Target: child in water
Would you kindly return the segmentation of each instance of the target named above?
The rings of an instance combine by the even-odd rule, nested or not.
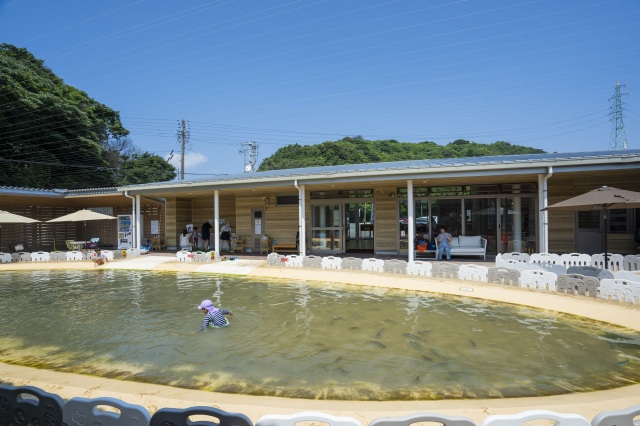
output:
[[[215,328],[223,327],[229,325],[228,321],[224,315],[232,315],[232,311],[221,309],[216,308],[211,300],[203,300],[201,304],[197,308],[203,311],[202,312],[206,314],[205,316],[200,330],[204,330],[209,325]]]

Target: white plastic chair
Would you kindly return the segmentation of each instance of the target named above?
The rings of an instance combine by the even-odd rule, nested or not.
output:
[[[380,259],[371,258],[367,258],[362,260],[362,270],[364,271],[377,272],[383,272],[384,268],[384,261]]]
[[[636,271],[640,270],[640,255],[626,255],[628,256],[624,256],[623,262],[623,266],[624,270],[629,271]]]
[[[341,417],[318,412],[302,412],[294,414],[286,415],[269,414],[263,416],[256,421],[255,426],[294,426],[300,422],[323,422],[331,426],[362,426],[360,422],[354,418],[350,417]]]
[[[369,426],[411,426],[412,424],[422,422],[427,423],[439,423],[445,426],[476,426],[473,420],[467,417],[461,416],[457,416],[445,415],[437,413],[424,412],[422,413],[415,413],[400,417],[394,417],[376,418],[369,423]]]
[[[531,410],[515,414],[493,415],[488,417],[483,420],[481,426],[521,426],[528,422],[539,420],[552,420],[555,426],[591,426],[591,423],[585,418],[577,414],[569,413],[561,413],[545,410]]]
[[[10,253],[8,253],[0,252],[0,263],[8,263],[12,262],[12,257]]]
[[[192,253],[189,251],[185,250],[181,250],[176,253],[176,255],[178,262],[193,262],[194,257]]]
[[[530,259],[530,255],[528,253],[516,252],[512,252],[508,253],[499,254],[496,256],[501,256],[502,259],[509,259],[527,263],[529,263]]]
[[[287,255],[286,257],[287,261],[285,262],[285,266],[290,267],[298,267],[298,268],[302,267],[302,263],[303,257],[298,255]]]
[[[50,255],[48,252],[44,252],[40,251],[41,252],[37,252],[31,253],[31,260],[35,262],[39,262],[50,261]]]
[[[334,269],[338,270],[341,269],[342,262],[342,258],[331,256],[327,256],[322,258],[321,263],[321,267],[324,269]]]
[[[488,271],[488,267],[479,265],[471,264],[464,264],[459,267],[458,273],[458,278],[462,280],[480,282],[487,282]]]
[[[573,253],[567,254],[561,254],[560,259],[561,263],[567,268],[574,266],[591,266],[591,256],[587,254]]]
[[[31,254],[27,252],[16,252],[11,254],[12,260],[14,262],[32,261],[31,260]]]
[[[126,424],[128,426],[148,426],[150,422],[151,417],[147,409],[139,405],[130,404],[115,398],[104,397],[92,399],[78,397],[74,397],[65,403],[63,410],[63,423],[70,425],[114,426]],[[103,406],[112,407],[118,411],[110,411],[98,409]]]
[[[595,416],[591,422],[592,426],[638,426],[638,422],[633,422],[640,414],[640,405],[635,405],[625,409],[606,411],[600,413]]]
[[[619,271],[624,269],[624,258],[621,254],[616,254],[608,253],[608,265],[607,269],[613,272]],[[605,264],[604,253],[592,255],[591,260],[591,265],[601,269],[605,269]]]
[[[547,291],[556,292],[557,274],[552,272],[536,270],[522,270],[520,279],[521,287]]]
[[[640,282],[631,281],[624,279],[602,279],[600,285],[600,298],[607,300],[612,300],[620,302],[624,302],[634,304],[640,303]]]
[[[530,255],[530,263],[544,263],[557,264],[561,264],[560,255],[553,253],[534,253]]]
[[[414,260],[414,261],[408,262],[407,267],[407,275],[414,275],[432,277],[432,266],[431,262]]]
[[[101,252],[105,258],[109,261],[113,261],[114,259],[114,255],[113,251],[107,250],[101,250]]]
[[[83,260],[83,254],[82,252],[73,250],[74,251],[70,251],[66,252],[66,260],[69,261],[79,261]]]

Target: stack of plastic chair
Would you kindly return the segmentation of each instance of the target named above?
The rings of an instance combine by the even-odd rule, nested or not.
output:
[[[253,424],[247,416],[241,413],[232,413],[211,407],[203,406],[196,406],[184,409],[162,408],[155,412],[151,418],[150,426],[165,426],[169,425],[174,426],[253,426]],[[188,418],[191,416],[210,416],[218,421],[193,421]]]
[[[59,396],[31,386],[18,387],[3,385],[0,388],[0,425],[28,425],[59,426],[63,424],[63,414],[64,400]]]
[[[76,397],[66,402],[63,411],[63,420],[66,425],[71,426],[149,426],[151,416],[147,410],[141,406],[127,403],[117,399],[107,397],[91,399]],[[109,407],[114,411],[108,410],[104,409]]]

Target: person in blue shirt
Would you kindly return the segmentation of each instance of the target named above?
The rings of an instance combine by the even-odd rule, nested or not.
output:
[[[451,234],[447,232],[447,227],[443,225],[440,228],[440,234],[436,238],[438,242],[437,260],[442,260],[442,255],[445,251],[447,260],[451,260],[451,244],[452,238]]]
[[[204,330],[208,326],[212,327],[217,328],[223,327],[229,325],[229,321],[226,319],[225,315],[232,315],[232,312],[228,310],[216,308],[211,300],[203,300],[201,304],[197,308],[207,315],[205,316],[200,330]]]

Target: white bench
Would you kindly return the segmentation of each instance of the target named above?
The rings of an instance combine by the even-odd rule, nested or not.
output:
[[[480,236],[473,236],[461,235],[457,237],[453,237],[450,243],[451,251],[451,256],[479,256],[486,260],[486,255],[487,239]],[[438,242],[436,237],[436,247],[438,250]]]

